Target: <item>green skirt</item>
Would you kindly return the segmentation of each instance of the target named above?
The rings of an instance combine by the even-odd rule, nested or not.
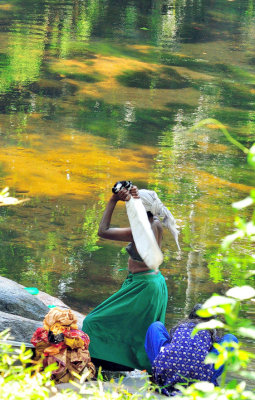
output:
[[[89,347],[91,357],[108,361],[124,365],[133,368],[151,370],[151,366],[144,347],[145,337],[147,330],[151,323],[158,321],[165,322],[165,316],[168,298],[168,294],[165,279],[160,272],[156,275],[143,272],[134,274],[129,273],[120,290],[107,299],[86,316],[83,323],[83,331],[89,335],[91,341]]]

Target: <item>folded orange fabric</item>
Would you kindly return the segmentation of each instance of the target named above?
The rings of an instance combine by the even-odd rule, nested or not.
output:
[[[60,325],[69,326],[73,328],[71,329],[76,329],[78,328],[77,323],[77,319],[73,312],[70,309],[62,310],[56,306],[55,308],[51,309],[44,319],[43,323],[44,327],[46,330],[50,330],[53,325],[57,323],[60,323]]]

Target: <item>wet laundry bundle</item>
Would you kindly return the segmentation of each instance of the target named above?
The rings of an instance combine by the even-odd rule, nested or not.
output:
[[[52,378],[57,383],[65,383],[74,378],[72,372],[79,374],[86,373],[88,374],[87,380],[93,378],[96,372],[95,367],[91,360],[88,348],[90,341],[89,336],[82,331],[78,330],[77,319],[74,314],[70,309],[65,310],[55,307],[49,311],[43,322],[43,327],[36,330],[33,335],[31,342],[35,347],[35,360],[37,361],[42,360],[43,368],[46,368],[49,364],[57,363],[58,368],[52,372]]]

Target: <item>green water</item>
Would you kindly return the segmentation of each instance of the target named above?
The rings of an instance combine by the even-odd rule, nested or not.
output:
[[[154,189],[173,213],[180,227],[181,260],[177,255],[174,242],[169,233],[165,232],[163,247],[165,258],[162,271],[167,280],[169,295],[167,322],[169,327],[185,315],[196,302],[201,302],[215,292],[224,293],[231,285],[253,283],[252,278],[247,281],[243,269],[219,268],[208,264],[216,253],[221,237],[232,232],[234,214],[230,203],[246,197],[255,182],[252,170],[247,166],[244,154],[232,145],[214,125],[191,132],[187,130],[202,118],[217,118],[227,126],[233,137],[249,148],[255,140],[255,49],[255,0],[215,1],[204,0],[138,1],[104,0],[65,1],[12,0],[0,3],[0,187],[9,186],[13,196],[31,199],[18,207],[0,208],[0,274],[29,287],[36,287],[58,297],[78,311],[86,313],[119,288],[126,275],[127,257],[124,244],[97,240],[97,228],[105,203],[110,196],[112,186],[118,179],[130,179],[139,187]],[[115,225],[124,226],[128,223],[124,207],[119,205],[112,221]],[[254,319],[254,311],[250,308],[247,314]]]

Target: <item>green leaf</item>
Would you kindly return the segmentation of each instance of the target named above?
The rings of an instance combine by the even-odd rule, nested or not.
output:
[[[236,287],[229,289],[226,293],[227,296],[232,297],[238,300],[246,300],[255,297],[255,289],[249,286],[243,286],[241,287]]]
[[[198,310],[197,313],[200,317],[205,318],[207,318],[216,315],[220,314],[224,314],[225,312],[224,308],[220,307],[212,307],[214,308],[202,309]]]
[[[235,379],[236,380],[232,380],[226,384],[228,385],[224,386],[227,388],[225,389],[235,389],[237,385],[237,380]]]

